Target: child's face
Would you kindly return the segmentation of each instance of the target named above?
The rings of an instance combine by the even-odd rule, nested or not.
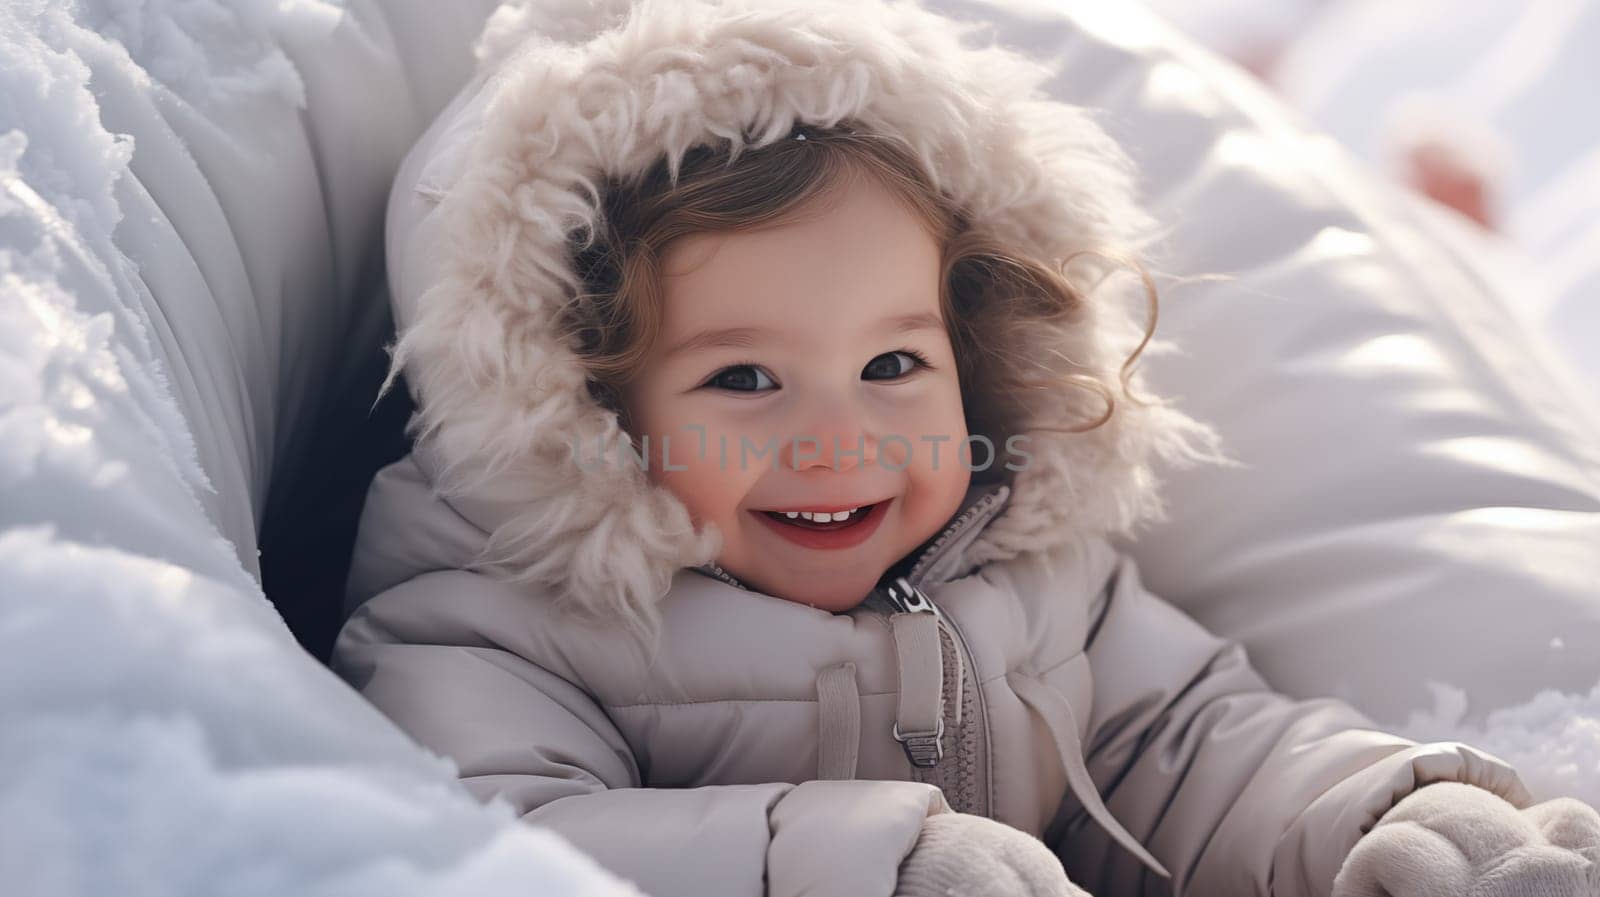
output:
[[[939,308],[939,246],[917,218],[877,181],[863,177],[782,225],[758,232],[696,234],[672,242],[662,260],[664,303],[661,331],[643,369],[622,395],[636,435],[649,437],[649,476],[682,500],[697,523],[714,522],[724,537],[718,563],[761,592],[838,613],[863,601],[884,571],[949,522],[970,484],[970,463],[983,463],[985,450],[958,458],[957,451],[967,434],[955,361]],[[853,515],[836,534],[806,528],[806,521],[780,522],[763,511],[839,510],[872,504],[879,506]],[[748,331],[672,351],[687,339],[729,327]],[[668,457],[662,464],[662,436],[670,437]],[[908,352],[920,354],[932,368],[921,366]]]

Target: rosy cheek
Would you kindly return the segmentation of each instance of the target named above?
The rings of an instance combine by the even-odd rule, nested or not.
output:
[[[736,511],[737,497],[731,488],[731,480],[717,468],[714,456],[709,463],[685,457],[686,471],[668,471],[664,476],[668,485],[686,506],[697,523],[708,521],[724,522]]]

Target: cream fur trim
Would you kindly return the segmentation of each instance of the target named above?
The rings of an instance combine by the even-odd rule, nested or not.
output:
[[[496,66],[483,118],[437,211],[448,235],[435,276],[411,302],[414,318],[394,350],[391,377],[403,367],[421,401],[411,429],[437,457],[441,490],[490,533],[481,564],[503,578],[537,584],[561,602],[603,617],[648,627],[675,571],[715,559],[721,536],[712,526],[697,533],[682,503],[627,464],[583,472],[568,461],[569,443],[616,445],[616,417],[590,399],[575,352],[551,336],[556,311],[579,287],[567,247],[569,234],[596,223],[599,179],[644,170],[665,154],[674,166],[690,146],[752,135],[751,148],[784,138],[798,122],[827,126],[847,117],[910,146],[940,187],[998,236],[1043,259],[1056,260],[1089,246],[1137,254],[1152,223],[1134,200],[1134,173],[1122,152],[1085,109],[1049,100],[1040,85],[1053,74],[1045,65],[973,39],[982,30],[901,1],[643,0],[628,2],[546,1],[504,8],[492,18],[477,49],[485,65]],[[1124,532],[1164,515],[1151,462],[1218,460],[1216,433],[1163,403],[1139,408],[1121,400],[1112,420],[1085,435],[1033,433],[1028,467],[1014,476],[1010,504],[965,551],[973,564],[1049,548],[1082,533]],[[1069,328],[1039,331],[1017,350],[1059,369],[1062,356],[1105,372],[1110,383],[1143,332],[1144,296],[1133,277],[1106,278],[1110,265],[1084,257],[1069,274],[1092,297],[1086,317]],[[1065,388],[1038,401],[1048,419],[1091,421],[1101,413],[1101,399],[1086,390]]]

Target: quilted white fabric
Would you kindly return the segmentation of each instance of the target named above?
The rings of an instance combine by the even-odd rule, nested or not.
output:
[[[1282,109],[1255,82],[1128,23],[1131,13],[1101,24],[1079,20],[1107,43],[1088,52],[1082,37],[1064,34],[1047,44],[1064,57],[1062,85],[1071,99],[1107,105],[1114,135],[1128,143],[1143,166],[1158,215],[1173,223],[1166,269],[1176,276],[1223,273],[1229,280],[1169,285],[1160,330],[1184,351],[1150,363],[1153,390],[1183,395],[1185,409],[1216,426],[1248,469],[1195,471],[1170,482],[1174,516],[1132,546],[1150,585],[1215,630],[1242,639],[1268,680],[1292,694],[1342,696],[1382,721],[1404,722],[1411,711],[1432,707],[1430,680],[1465,692],[1468,720],[1527,701],[1544,688],[1587,694],[1600,680],[1600,502],[1600,405],[1545,363],[1553,350],[1508,309],[1513,301],[1428,211]],[[1028,28],[1029,38],[1047,42],[1047,29]]]
[[[1513,305],[1561,351],[1591,400],[1600,399],[1600,211],[1600,117],[1586,114],[1600,69],[1592,48],[1600,35],[1600,3],[1595,0],[1497,0],[1475,4],[1467,16],[1443,0],[1413,0],[1402,5],[1375,0],[1341,0],[1308,24],[1288,46],[1274,77],[1288,102],[1392,178],[1405,179],[1404,146],[1422,139],[1448,149],[1455,158],[1481,174],[1496,233],[1475,238],[1501,257],[1507,278],[1515,282]]]

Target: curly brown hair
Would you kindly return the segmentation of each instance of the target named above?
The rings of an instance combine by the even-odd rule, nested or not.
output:
[[[964,212],[930,185],[914,155],[895,139],[859,130],[847,120],[831,127],[800,126],[785,139],[757,147],[699,145],[688,150],[675,171],[665,157],[645,172],[604,182],[596,226],[574,242],[574,257],[583,288],[565,308],[558,326],[584,365],[592,397],[617,414],[624,430],[634,436],[621,401],[622,391],[643,364],[659,330],[663,297],[659,265],[672,241],[691,234],[757,230],[786,223],[806,214],[815,201],[863,176],[877,178],[924,222],[941,249],[940,308],[953,348],[969,432],[1002,444],[1012,435],[1034,430],[1079,433],[1099,427],[1115,414],[1116,400],[1106,374],[1058,353],[1059,369],[1007,349],[1022,344],[1022,335],[1043,323],[1071,325],[1082,318],[1085,300],[1063,273],[1072,260],[1087,253],[1127,265],[1141,278],[1150,304],[1144,338],[1121,365],[1120,389],[1131,403],[1149,405],[1128,391],[1133,365],[1154,333],[1159,306],[1153,281],[1136,259],[1088,248],[1049,263],[1016,253],[973,224]],[[1027,419],[1027,391],[1057,389],[1063,383],[1099,394],[1106,407],[1094,421],[1073,423]],[[974,481],[1004,476],[1002,466],[975,473]]]

